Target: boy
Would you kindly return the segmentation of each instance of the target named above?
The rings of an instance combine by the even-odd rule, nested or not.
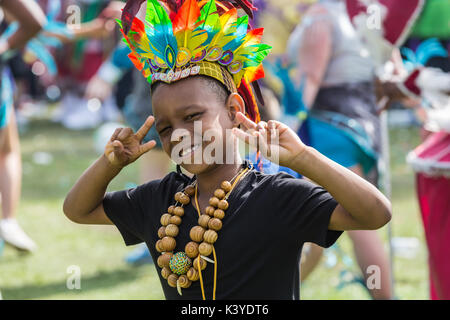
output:
[[[178,8],[170,8],[172,20],[156,0],[147,2],[146,23],[125,17],[122,29],[133,53],[131,57],[144,75],[152,79],[152,104],[154,113],[135,134],[130,128],[117,129],[106,146],[104,154],[84,173],[66,197],[63,210],[70,220],[84,224],[116,224],[127,245],[146,242],[155,261],[166,299],[173,299],[221,299],[298,299],[298,266],[303,242],[313,242],[325,247],[331,246],[345,230],[380,228],[390,220],[391,214],[389,201],[372,185],[303,144],[295,133],[282,123],[274,121],[260,122],[248,80],[255,76],[255,71],[269,50],[267,46],[259,44],[260,30],[247,32],[246,18],[238,18],[236,9],[216,5],[215,1],[211,0],[200,9],[196,0],[187,0]],[[154,140],[141,145],[142,139],[154,124],[157,129],[165,152],[194,177],[190,178],[178,170],[157,181],[152,181],[131,190],[105,193],[109,182],[126,166],[154,147]],[[290,168],[318,183],[323,188],[285,174],[266,175],[253,170],[250,164],[242,161],[235,143],[237,138],[256,146],[265,158]]]

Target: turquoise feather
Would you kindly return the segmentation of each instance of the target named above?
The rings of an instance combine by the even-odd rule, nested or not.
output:
[[[150,46],[153,54],[165,62],[171,68],[173,68],[175,64],[176,58],[170,59],[170,55],[167,53],[172,53],[175,58],[178,50],[176,38],[173,33],[172,23],[167,13],[161,5],[155,0],[147,0],[147,9],[145,23],[145,31],[149,39],[151,39]]]
[[[234,33],[235,37],[228,43],[223,47],[224,52],[225,51],[229,50],[234,52],[236,50],[242,45],[247,34],[248,26],[248,16],[244,16],[237,19],[235,26],[236,24],[236,29]]]

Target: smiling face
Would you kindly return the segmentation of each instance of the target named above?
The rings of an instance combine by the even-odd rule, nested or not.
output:
[[[156,120],[155,125],[165,151],[175,162],[180,163],[183,168],[194,174],[206,172],[219,164],[211,162],[207,157],[208,153],[223,163],[230,158],[230,152],[235,152],[234,141],[230,141],[226,134],[227,131],[238,125],[235,115],[239,111],[244,112],[244,103],[241,97],[237,94],[228,95],[225,89],[215,80],[201,76],[196,76],[170,84],[160,83],[152,90],[152,103],[153,113]],[[221,148],[211,148],[213,143]]]

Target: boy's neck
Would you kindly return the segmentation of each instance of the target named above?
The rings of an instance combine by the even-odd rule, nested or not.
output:
[[[203,199],[212,197],[215,190],[220,187],[221,182],[225,180],[230,181],[239,171],[242,166],[243,161],[240,158],[232,164],[228,164],[218,165],[212,169],[204,173],[197,175],[198,189],[199,193],[199,197]]]

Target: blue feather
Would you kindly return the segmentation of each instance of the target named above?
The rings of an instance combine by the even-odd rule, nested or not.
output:
[[[176,61],[176,56],[178,49],[177,42],[173,32],[171,21],[167,13],[161,5],[155,0],[147,0],[147,9],[145,23],[145,31],[149,39],[152,39],[150,46],[152,53],[159,57],[161,60],[165,61],[168,66],[173,67],[175,61],[170,61],[166,54],[168,46],[172,49],[168,51],[173,53]]]
[[[248,16],[245,16],[238,18],[235,24],[236,28],[235,32],[234,33],[235,36],[233,40],[232,40],[223,47],[224,52],[225,51],[230,50],[230,51],[234,51],[241,46],[247,34],[248,26]]]

